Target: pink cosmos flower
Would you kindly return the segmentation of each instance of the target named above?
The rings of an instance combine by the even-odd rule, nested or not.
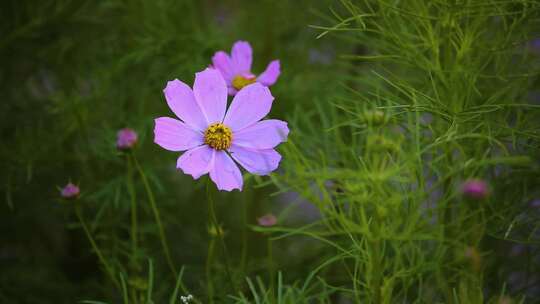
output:
[[[80,195],[80,191],[79,187],[70,182],[65,186],[65,187],[61,189],[61,197],[65,199],[76,199]]]
[[[287,138],[289,130],[286,122],[272,119],[259,121],[269,113],[274,98],[267,87],[257,83],[247,86],[237,93],[227,111],[227,86],[222,76],[217,70],[208,68],[196,74],[193,89],[177,79],[168,82],[164,92],[169,107],[180,120],[167,117],[155,118],[154,142],[163,148],[172,151],[187,151],[178,158],[177,168],[197,179],[201,176],[208,173],[219,189],[229,191],[236,189],[242,190],[243,180],[236,162],[252,174],[267,175],[278,167],[282,155],[273,149]]]
[[[137,133],[133,130],[129,128],[125,128],[120,130],[119,130],[117,134],[117,141],[116,145],[119,150],[128,150],[134,147],[137,142],[138,138]]]
[[[258,76],[258,77],[251,72],[252,59],[252,49],[249,43],[244,41],[237,41],[232,48],[230,57],[226,52],[222,51],[216,52],[212,59],[212,66],[220,72],[227,83],[229,95],[234,95],[245,86],[257,82],[265,86],[272,86],[276,81],[280,74],[280,64],[279,60],[275,60],[269,63],[265,71]]]

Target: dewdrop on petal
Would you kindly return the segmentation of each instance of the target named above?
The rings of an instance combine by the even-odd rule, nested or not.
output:
[[[65,199],[71,200],[76,199],[79,197],[80,193],[80,188],[76,185],[72,184],[74,183],[69,182],[65,187],[61,189],[61,197]]]
[[[269,227],[274,226],[277,222],[277,218],[272,214],[267,214],[260,217],[257,220],[257,221],[260,226]]]
[[[138,135],[137,134],[133,129],[128,128],[124,128],[124,129],[119,130],[117,134],[117,141],[116,143],[117,149],[122,150],[129,150],[133,148],[136,144],[138,139]]]
[[[484,180],[478,179],[469,179],[462,184],[461,189],[462,194],[466,197],[470,199],[481,200],[487,198],[489,195],[489,188],[487,184]]]

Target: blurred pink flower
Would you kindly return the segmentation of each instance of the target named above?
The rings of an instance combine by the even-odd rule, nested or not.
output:
[[[487,184],[484,180],[478,179],[469,179],[462,184],[461,189],[462,192],[465,197],[472,199],[482,199],[486,198],[489,194],[489,188]]]
[[[257,221],[260,226],[264,226],[268,227],[273,226],[277,223],[277,218],[272,214],[267,214],[263,216],[258,218]]]
[[[266,175],[278,168],[281,156],[274,148],[282,142],[286,141],[289,131],[286,122],[272,119],[259,121],[269,113],[274,98],[267,87],[257,83],[248,86],[237,93],[227,111],[227,86],[221,74],[214,69],[207,69],[196,74],[193,90],[186,84],[176,79],[168,82],[164,92],[169,107],[181,120],[165,117],[155,118],[154,142],[169,151],[187,151],[178,158],[177,168],[196,179],[208,173],[219,189],[229,191],[236,189],[242,190],[243,179],[236,162],[252,174]]]
[[[257,82],[265,86],[271,86],[276,82],[280,74],[280,64],[279,60],[275,60],[269,63],[265,71],[258,76],[258,77],[251,72],[252,60],[252,49],[249,43],[245,41],[237,41],[232,48],[230,57],[226,52],[222,51],[216,52],[212,59],[212,66],[220,72],[227,83],[229,95],[234,95],[245,86]]]
[[[116,145],[118,149],[123,150],[128,150],[133,148],[137,142],[138,138],[137,133],[133,130],[129,128],[126,128],[119,130],[117,134],[117,140]]]
[[[65,187],[61,189],[61,197],[65,199],[74,199],[78,198],[80,194],[80,190],[78,186],[73,184],[74,183],[69,182]]]

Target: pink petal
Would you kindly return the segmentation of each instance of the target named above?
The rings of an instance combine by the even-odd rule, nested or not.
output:
[[[271,62],[270,62],[266,69],[263,73],[261,73],[257,79],[257,81],[266,86],[270,86],[274,84],[277,80],[280,74],[280,62],[279,60],[275,60]]]
[[[232,46],[231,56],[233,67],[236,73],[236,75],[250,72],[252,63],[252,49],[249,43],[245,41],[238,41]]]
[[[177,168],[182,170],[186,174],[192,175],[193,179],[197,179],[201,176],[209,172],[212,166],[214,159],[215,150],[205,145],[198,147],[187,151],[178,158],[177,163]]]
[[[204,131],[208,125],[205,117],[201,109],[195,100],[194,95],[190,87],[177,79],[168,82],[164,92],[168,105],[178,118],[195,129],[200,131]]]
[[[192,129],[191,127],[176,119],[165,117],[162,117],[155,119],[154,136],[154,142],[163,148],[172,151],[184,151],[202,145],[204,141],[203,134]]]
[[[234,159],[235,160],[250,173],[258,175],[267,175],[278,168],[281,159],[281,155],[273,149],[256,150],[256,149],[245,148],[234,145],[229,149],[229,151]]]
[[[230,157],[223,151],[215,151],[215,157],[213,166],[210,172],[210,177],[214,182],[219,190],[232,191],[233,189],[237,189],[242,190],[243,182],[242,175],[238,167]]]
[[[235,75],[231,59],[228,54],[222,51],[220,51],[215,53],[215,54],[212,58],[213,67],[221,72],[222,75],[228,84],[232,83],[232,79],[233,79]]]
[[[219,71],[207,68],[204,71],[196,73],[195,80],[193,87],[194,95],[197,102],[202,110],[208,124],[222,121],[225,113],[227,102],[227,92],[228,90],[225,81]]]
[[[236,94],[228,110],[224,120],[224,124],[230,127],[234,131],[238,131],[255,123],[260,120],[269,113],[272,104],[273,98],[268,88],[258,83],[254,83],[245,87]]]
[[[273,148],[279,144],[286,141],[289,133],[289,130],[286,122],[278,120],[264,120],[258,122],[255,124],[233,134],[234,145],[250,148],[259,149],[268,149]]]

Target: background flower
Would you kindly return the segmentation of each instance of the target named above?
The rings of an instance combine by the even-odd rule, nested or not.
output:
[[[245,41],[237,41],[232,48],[230,57],[226,52],[222,51],[216,52],[212,59],[212,65],[215,69],[219,70],[227,83],[229,95],[234,95],[244,87],[255,82],[261,83],[265,86],[272,86],[276,81],[280,74],[280,60],[275,60],[269,63],[265,71],[258,76],[251,73],[252,59],[252,49],[249,43]]]
[[[132,148],[136,145],[138,138],[138,136],[136,132],[132,129],[128,128],[124,128],[124,129],[119,130],[117,134],[117,141],[116,145],[118,149],[123,150],[131,149]]]
[[[65,187],[61,189],[61,197],[65,199],[77,199],[80,194],[80,188],[76,185],[70,182],[65,186]]]

